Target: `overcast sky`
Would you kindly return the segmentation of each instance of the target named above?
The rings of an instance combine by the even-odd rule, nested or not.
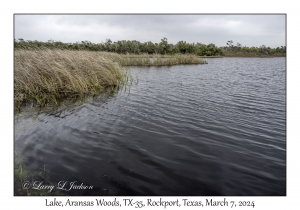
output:
[[[244,46],[259,46],[264,45],[272,47],[276,47],[285,46],[285,15],[15,15],[15,39],[46,41],[52,39],[56,41],[69,42],[74,42],[87,40],[96,43],[106,42],[104,41],[109,38],[113,41],[126,40],[137,40],[141,42],[151,41],[159,43],[162,38],[166,37],[169,43],[175,44],[182,40],[190,43],[197,42],[205,44],[213,43],[219,46],[225,46],[228,40],[233,40],[234,44],[238,42]]]

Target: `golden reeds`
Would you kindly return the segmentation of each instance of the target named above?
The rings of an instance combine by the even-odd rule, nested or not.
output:
[[[166,56],[157,54],[151,55],[145,54],[141,55],[121,54],[103,52],[81,51],[61,50],[57,49],[53,50],[45,49],[27,50],[17,49],[14,54],[14,101],[17,108],[22,104],[28,102],[36,102],[40,105],[44,105],[51,102],[57,105],[62,99],[83,97],[89,95],[95,95],[105,88],[108,87],[114,88],[127,78],[126,73],[121,66],[166,66],[182,64],[207,64],[206,60],[202,59],[195,55],[187,55],[179,54],[170,56]]]
[[[45,49],[41,50],[15,50],[14,57],[14,96],[15,104],[18,105],[24,102],[34,101],[41,105],[51,102],[57,104],[60,99],[79,97],[96,94],[106,87],[113,87],[118,85],[124,77],[125,72],[122,69],[119,64],[97,52],[60,50],[54,50]]]
[[[159,54],[151,54],[153,55],[145,54],[136,55],[134,54],[122,54],[110,53],[102,52],[103,56],[106,56],[110,58],[119,63],[123,66],[169,66],[173,65],[194,64],[207,64],[207,61],[195,55],[191,54],[177,54],[170,56],[163,55]]]

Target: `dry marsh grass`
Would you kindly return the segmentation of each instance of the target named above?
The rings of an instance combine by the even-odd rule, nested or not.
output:
[[[147,54],[142,54],[138,55],[132,54],[124,54],[108,53],[102,52],[103,55],[108,57],[119,63],[123,66],[170,66],[174,65],[193,64],[207,64],[207,61],[204,59],[192,54],[177,54],[170,56],[163,55],[159,54],[155,54],[151,55]]]
[[[126,74],[122,69],[119,64],[97,52],[60,50],[52,50],[44,49],[42,50],[15,50],[14,57],[14,97],[15,105],[19,106],[20,104],[28,102],[37,102],[40,106],[52,102],[56,104],[62,99],[82,97],[88,95],[95,95],[105,88],[109,87],[113,88],[119,85]]]
[[[179,54],[170,56],[166,56],[157,54],[151,55],[146,54],[138,55],[127,54],[123,55],[114,53],[102,52],[82,51],[62,50],[56,49],[52,50],[48,49],[17,49],[14,53],[14,100],[16,108],[20,110],[20,106],[29,102],[37,103],[41,106],[51,103],[58,105],[62,100],[80,98],[91,95],[96,95],[108,87],[113,89],[128,79],[128,74],[121,66],[166,66],[182,64],[207,64],[206,60],[202,59],[195,55],[187,55]]]

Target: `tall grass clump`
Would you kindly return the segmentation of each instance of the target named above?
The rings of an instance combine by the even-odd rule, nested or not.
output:
[[[82,97],[89,95],[95,95],[105,88],[109,87],[113,88],[117,86],[123,81],[126,74],[118,63],[115,62],[107,56],[103,56],[101,53],[88,51],[52,50],[47,49],[29,50],[17,49],[14,53],[14,97],[15,105],[18,106],[27,102],[36,102],[40,105],[44,105],[50,103],[58,104],[59,100]]]

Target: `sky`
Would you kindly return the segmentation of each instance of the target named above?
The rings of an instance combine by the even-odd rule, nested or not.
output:
[[[90,41],[94,43],[98,43],[105,42],[107,38],[113,41],[126,40],[136,40],[142,42],[152,41],[153,42],[160,42],[162,38],[166,37],[169,43],[175,44],[179,41],[183,40],[189,43],[198,43],[208,44],[213,43],[218,46],[225,46],[227,41],[232,40],[234,44],[240,43],[243,46],[254,46],[258,47],[262,45],[273,47],[285,46],[286,26],[285,14],[269,15],[196,15],[192,14],[182,15],[109,15],[27,15],[15,14],[14,19],[15,34],[13,38],[17,39],[45,41],[52,40],[65,42]]]

